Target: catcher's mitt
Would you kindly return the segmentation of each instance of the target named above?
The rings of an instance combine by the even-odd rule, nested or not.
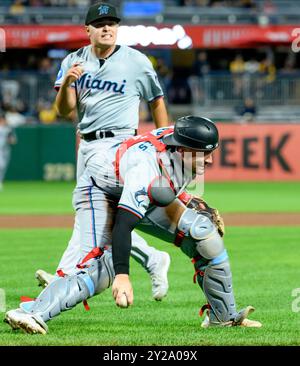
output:
[[[223,218],[220,215],[217,209],[213,208],[212,208],[202,199],[198,197],[194,196],[188,201],[186,205],[187,207],[195,210],[199,212],[209,213],[211,219],[216,226],[221,237],[223,237],[225,233],[225,226]]]

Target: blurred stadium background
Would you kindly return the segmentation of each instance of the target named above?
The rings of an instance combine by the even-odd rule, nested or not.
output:
[[[202,0],[157,0],[151,1],[110,1],[120,7],[123,20],[119,32],[119,43],[136,47],[148,55],[154,65],[164,89],[169,110],[172,120],[184,114],[196,114],[206,116],[227,126],[221,148],[220,166],[227,179],[287,179],[291,180],[300,179],[300,173],[295,171],[294,161],[287,161],[299,153],[295,138],[299,136],[300,106],[300,57],[298,36],[300,32],[300,8],[297,0],[240,0],[224,1]],[[0,107],[10,125],[17,128],[18,143],[13,149],[12,159],[7,176],[8,180],[31,180],[35,179],[58,180],[73,180],[75,172],[74,128],[57,116],[53,103],[56,93],[52,86],[61,62],[67,53],[89,43],[83,25],[87,7],[96,1],[88,0],[0,0],[0,26],[2,30],[2,50],[5,42],[6,52],[0,52]],[[147,104],[142,104],[140,113],[141,125],[150,128],[151,118]],[[20,164],[19,155],[32,161],[31,166]],[[56,142],[57,150],[53,152],[53,138]],[[220,170],[210,179],[218,179]],[[281,127],[288,122],[290,127]],[[265,157],[259,156],[263,150]]]

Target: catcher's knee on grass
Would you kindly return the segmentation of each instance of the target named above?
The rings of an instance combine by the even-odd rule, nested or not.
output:
[[[61,277],[49,284],[33,302],[25,303],[21,303],[21,308],[39,321],[47,322],[49,320],[58,315],[63,311],[69,310],[81,302],[93,296],[102,292],[111,285],[114,277],[114,275],[111,252],[106,252],[100,257],[91,259],[85,263],[85,268],[73,275],[69,276]]]

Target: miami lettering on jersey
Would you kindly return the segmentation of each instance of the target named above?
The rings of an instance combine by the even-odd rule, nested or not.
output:
[[[81,77],[77,82],[77,86],[82,89],[95,89],[99,90],[112,91],[116,93],[125,94],[126,79],[121,84],[120,83],[107,80],[96,79],[92,79],[92,75],[88,73],[83,74]]]

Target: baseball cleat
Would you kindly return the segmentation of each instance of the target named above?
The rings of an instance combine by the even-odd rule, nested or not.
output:
[[[11,318],[10,316],[12,311],[16,312],[16,316],[18,312],[19,313],[23,313],[23,310],[19,309],[15,309],[17,310],[8,311],[5,315],[5,317],[3,321],[4,322],[10,325],[13,330],[16,330],[21,328],[17,325],[19,324],[12,319],[15,317]]]
[[[52,282],[55,277],[55,275],[53,275],[41,269],[38,269],[35,274],[35,278],[36,278],[39,284],[39,286],[41,286],[44,288],[48,286],[50,282]]]
[[[152,295],[155,300],[160,301],[167,295],[168,289],[169,288],[167,275],[170,264],[170,257],[168,253],[164,252],[160,252],[159,255],[159,259],[154,268],[150,271],[150,275],[152,283]]]
[[[42,324],[36,320],[33,316],[25,312],[21,309],[14,309],[16,310],[11,310],[6,313],[4,321],[5,322],[9,324],[13,330],[20,329],[26,333],[31,334],[46,334],[48,329],[47,328],[46,323]]]
[[[236,320],[232,321],[224,322],[211,322],[209,316],[209,310],[207,310],[205,318],[202,323],[201,326],[202,328],[206,328],[220,326],[230,327],[237,326],[245,327],[258,328],[262,327],[262,323],[258,321],[247,319],[247,316],[252,313],[255,309],[255,308],[251,306],[247,306],[246,308],[240,311],[238,316]]]

